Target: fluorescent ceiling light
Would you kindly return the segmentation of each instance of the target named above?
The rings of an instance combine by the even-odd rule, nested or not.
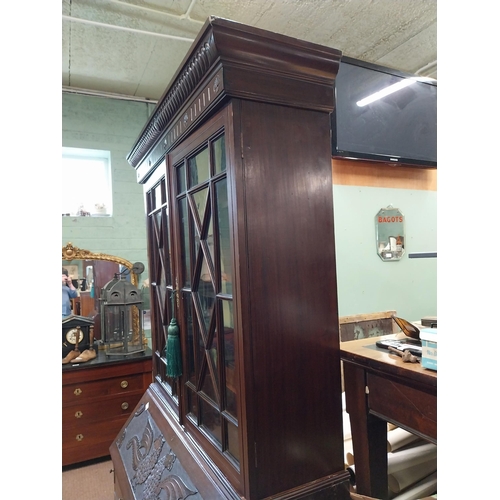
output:
[[[432,81],[434,79],[422,77],[412,77],[403,80],[395,84],[389,86],[364,98],[357,102],[357,106],[362,107],[393,93],[409,86],[419,81],[422,82]]]

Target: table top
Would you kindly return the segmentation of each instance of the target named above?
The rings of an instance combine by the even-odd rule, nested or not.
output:
[[[71,363],[63,364],[62,367],[63,373],[67,372],[112,365],[117,364],[129,363],[139,361],[150,359],[152,358],[152,350],[147,346],[145,351],[128,355],[129,356],[119,356],[115,355],[111,356],[106,356],[104,349],[96,349],[97,357],[86,362],[78,363]]]
[[[376,346],[376,341],[383,339],[392,339],[399,340],[405,338],[404,333],[400,332],[399,333],[376,337],[340,342],[340,349],[341,359],[362,365],[366,368],[391,374],[401,377],[419,381],[428,385],[437,386],[437,371],[430,370],[422,367],[420,363],[413,363],[403,362],[401,357],[385,349]]]

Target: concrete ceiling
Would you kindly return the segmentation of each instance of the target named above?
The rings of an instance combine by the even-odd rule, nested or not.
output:
[[[160,98],[204,23],[210,15],[226,18],[245,24],[342,50],[345,55],[407,72],[437,79],[437,0],[62,0],[62,89],[86,89],[100,93],[111,93],[155,100]]]

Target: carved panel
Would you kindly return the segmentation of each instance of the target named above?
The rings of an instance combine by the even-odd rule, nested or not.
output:
[[[189,497],[192,500],[197,500],[202,498],[172,449],[168,445],[164,437],[154,421],[145,404],[135,412],[133,417],[115,442],[127,475],[135,500],[183,500]]]

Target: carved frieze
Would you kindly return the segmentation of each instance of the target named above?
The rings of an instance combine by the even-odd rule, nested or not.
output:
[[[141,141],[137,144],[133,151],[128,155],[127,159],[132,166],[136,167],[145,154],[158,139],[158,138],[165,130],[169,122],[181,108],[191,93],[205,76],[216,60],[216,52],[213,35],[211,33],[202,41],[192,57],[177,77],[170,89],[157,106],[144,132],[141,137]]]
[[[115,442],[127,474],[131,489],[136,500],[182,500],[190,497],[190,500],[203,499],[195,487],[172,449],[166,446],[166,441],[146,407],[141,405],[140,411],[136,411],[127,426]]]
[[[256,28],[251,28],[221,18],[209,17],[191,52],[192,55],[181,67],[154,110],[138,140],[127,157],[128,162],[137,170],[137,181],[141,182],[176,140],[187,132],[207,109],[213,109],[220,100],[226,96],[294,106],[331,112],[333,105],[332,85],[339,66],[341,52],[336,49],[309,44]]]

